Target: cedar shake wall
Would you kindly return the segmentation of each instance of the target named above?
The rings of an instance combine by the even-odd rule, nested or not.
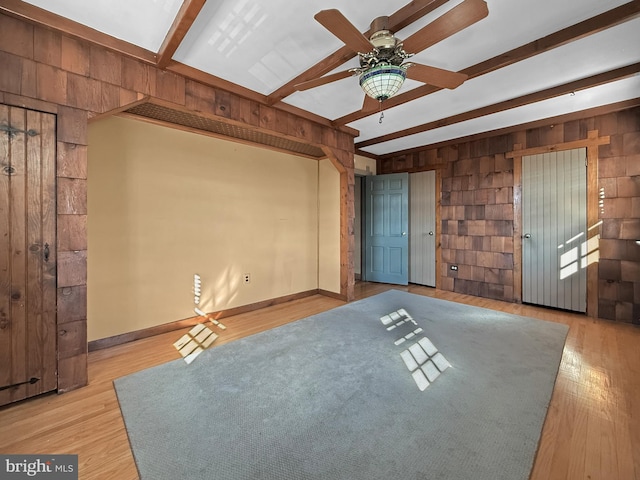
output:
[[[153,65],[107,49],[0,13],[0,103],[51,113],[57,116],[57,257],[58,391],[62,392],[85,385],[88,381],[86,328],[87,240],[86,228],[87,202],[87,122],[91,117],[149,98],[160,100],[179,109],[199,112],[212,118],[284,138],[294,139],[322,147],[340,173],[341,207],[340,231],[341,237],[341,294],[346,299],[353,300],[353,202],[354,182],[353,135],[239,95],[208,86],[173,72],[159,69]]]
[[[595,122],[602,134],[612,136],[610,145],[601,146],[599,150],[599,188],[603,201],[599,214],[603,224],[601,233],[598,287],[599,317],[640,324],[640,245],[636,243],[640,238],[640,107],[632,110],[595,118]]]
[[[587,139],[588,131],[597,130],[599,136],[610,136],[610,144],[598,147],[598,192],[588,192],[602,200],[599,211],[600,229],[600,257],[596,282],[588,284],[587,298],[597,298],[598,317],[617,321],[640,324],[640,246],[636,243],[640,238],[640,107],[628,110],[461,143],[448,145],[384,159],[378,161],[378,173],[411,172],[441,168],[442,178],[440,238],[441,258],[439,276],[441,289],[513,302],[521,298],[514,276],[520,270],[514,263],[518,257],[514,244],[514,160],[505,156],[518,144],[524,149],[553,145]],[[450,264],[458,264],[458,271],[450,271]]]

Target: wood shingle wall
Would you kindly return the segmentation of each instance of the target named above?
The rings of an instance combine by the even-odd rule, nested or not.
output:
[[[636,109],[594,118],[594,123],[600,128],[602,133],[611,136],[611,144],[600,147],[599,154],[599,187],[602,204],[599,214],[603,223],[600,244],[600,263],[598,283],[599,317],[640,324],[640,245],[636,243],[640,238],[640,109]]]

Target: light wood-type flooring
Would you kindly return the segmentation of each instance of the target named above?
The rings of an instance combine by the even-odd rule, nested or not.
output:
[[[397,288],[419,294],[566,324],[570,327],[556,383],[531,476],[531,480],[617,480],[640,480],[640,327],[592,319],[582,315],[458,294],[418,286],[400,287],[369,283],[356,283],[356,297],[363,298],[391,288]],[[41,454],[78,454],[80,479],[138,479],[137,472],[112,383],[114,379],[179,357],[172,344],[184,331],[176,331],[98,351],[89,354],[89,386],[62,395],[48,394],[0,409],[0,453]],[[264,330],[342,305],[342,301],[319,295],[224,319],[227,328],[214,345],[219,345]],[[203,446],[203,454],[212,446]]]

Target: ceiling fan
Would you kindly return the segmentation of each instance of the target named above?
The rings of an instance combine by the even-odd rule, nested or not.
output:
[[[358,55],[360,63],[359,67],[321,77],[295,85],[296,90],[306,90],[349,77],[358,75],[360,86],[366,94],[363,108],[368,109],[373,101],[381,103],[397,93],[406,78],[412,79],[438,87],[452,89],[462,84],[469,77],[464,74],[412,62],[404,61],[427,48],[475,23],[488,15],[487,3],[483,0],[465,0],[403,41],[397,38],[389,29],[389,17],[383,16],[373,20],[370,30],[372,34],[368,40],[339,10],[333,9],[320,11],[313,17]]]

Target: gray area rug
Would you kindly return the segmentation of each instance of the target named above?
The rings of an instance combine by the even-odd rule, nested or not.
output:
[[[256,479],[265,480],[448,479],[525,480],[529,476],[559,365],[568,328],[562,325],[392,290],[272,330],[209,349],[188,366],[182,359],[129,375],[114,382],[138,470],[142,479]],[[421,391],[401,352],[426,337],[451,365]],[[381,320],[382,316],[403,308],[413,320],[391,330]],[[420,332],[397,346],[399,339],[416,331]]]

